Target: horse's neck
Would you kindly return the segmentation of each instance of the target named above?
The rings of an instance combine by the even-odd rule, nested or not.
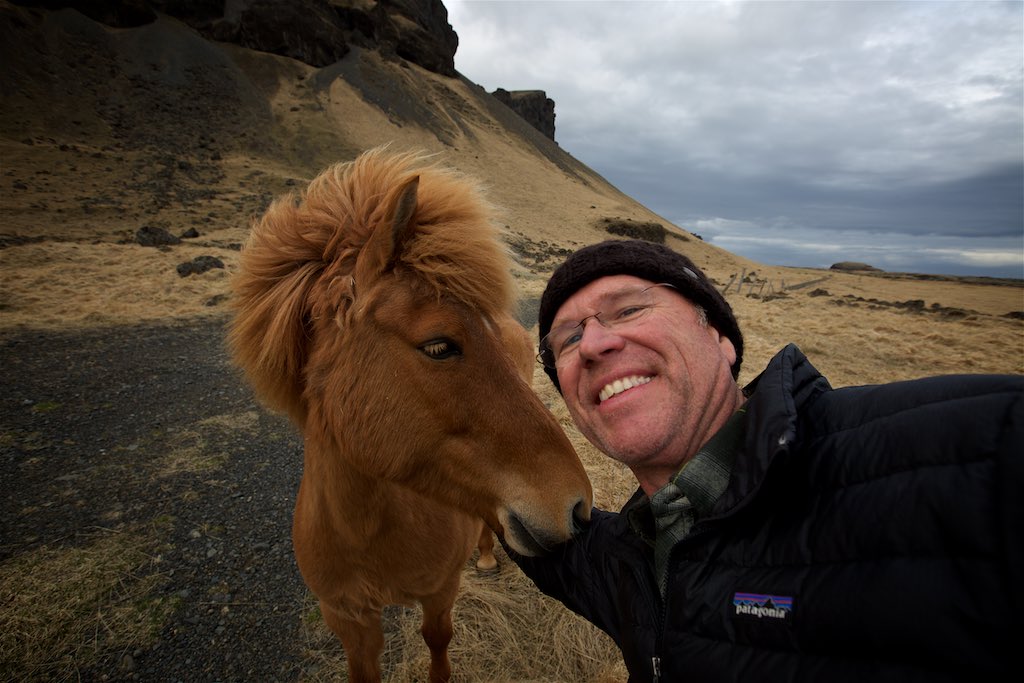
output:
[[[395,484],[364,474],[347,464],[341,454],[321,445],[306,442],[303,477],[297,506],[304,506],[302,512],[309,521],[316,517],[319,524],[329,527],[337,539],[355,548],[362,546],[379,534],[380,529],[394,520],[393,500]]]

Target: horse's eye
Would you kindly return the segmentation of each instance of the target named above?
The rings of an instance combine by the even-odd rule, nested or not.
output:
[[[441,360],[461,355],[461,349],[453,341],[446,339],[437,339],[428,342],[420,346],[418,349],[428,357],[435,360]]]

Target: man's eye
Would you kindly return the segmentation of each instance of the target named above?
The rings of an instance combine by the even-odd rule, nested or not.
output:
[[[434,360],[441,360],[461,355],[461,350],[455,343],[450,340],[444,339],[438,339],[427,342],[418,348],[425,355]]]
[[[582,328],[577,328],[569,334],[561,344],[559,348],[564,349],[572,347],[580,341],[582,336]]]
[[[642,314],[646,309],[648,307],[638,304],[636,305],[630,305],[620,309],[615,318],[616,321],[628,320]]]

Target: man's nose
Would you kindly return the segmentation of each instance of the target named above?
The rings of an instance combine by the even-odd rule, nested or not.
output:
[[[578,352],[582,358],[595,358],[610,350],[621,348],[623,341],[622,337],[613,329],[607,326],[597,316],[593,316],[584,322],[579,344]]]

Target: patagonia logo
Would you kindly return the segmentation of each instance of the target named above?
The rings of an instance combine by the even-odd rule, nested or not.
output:
[[[793,598],[789,596],[783,596],[738,592],[733,596],[734,615],[751,617],[762,619],[787,620],[793,609]]]

